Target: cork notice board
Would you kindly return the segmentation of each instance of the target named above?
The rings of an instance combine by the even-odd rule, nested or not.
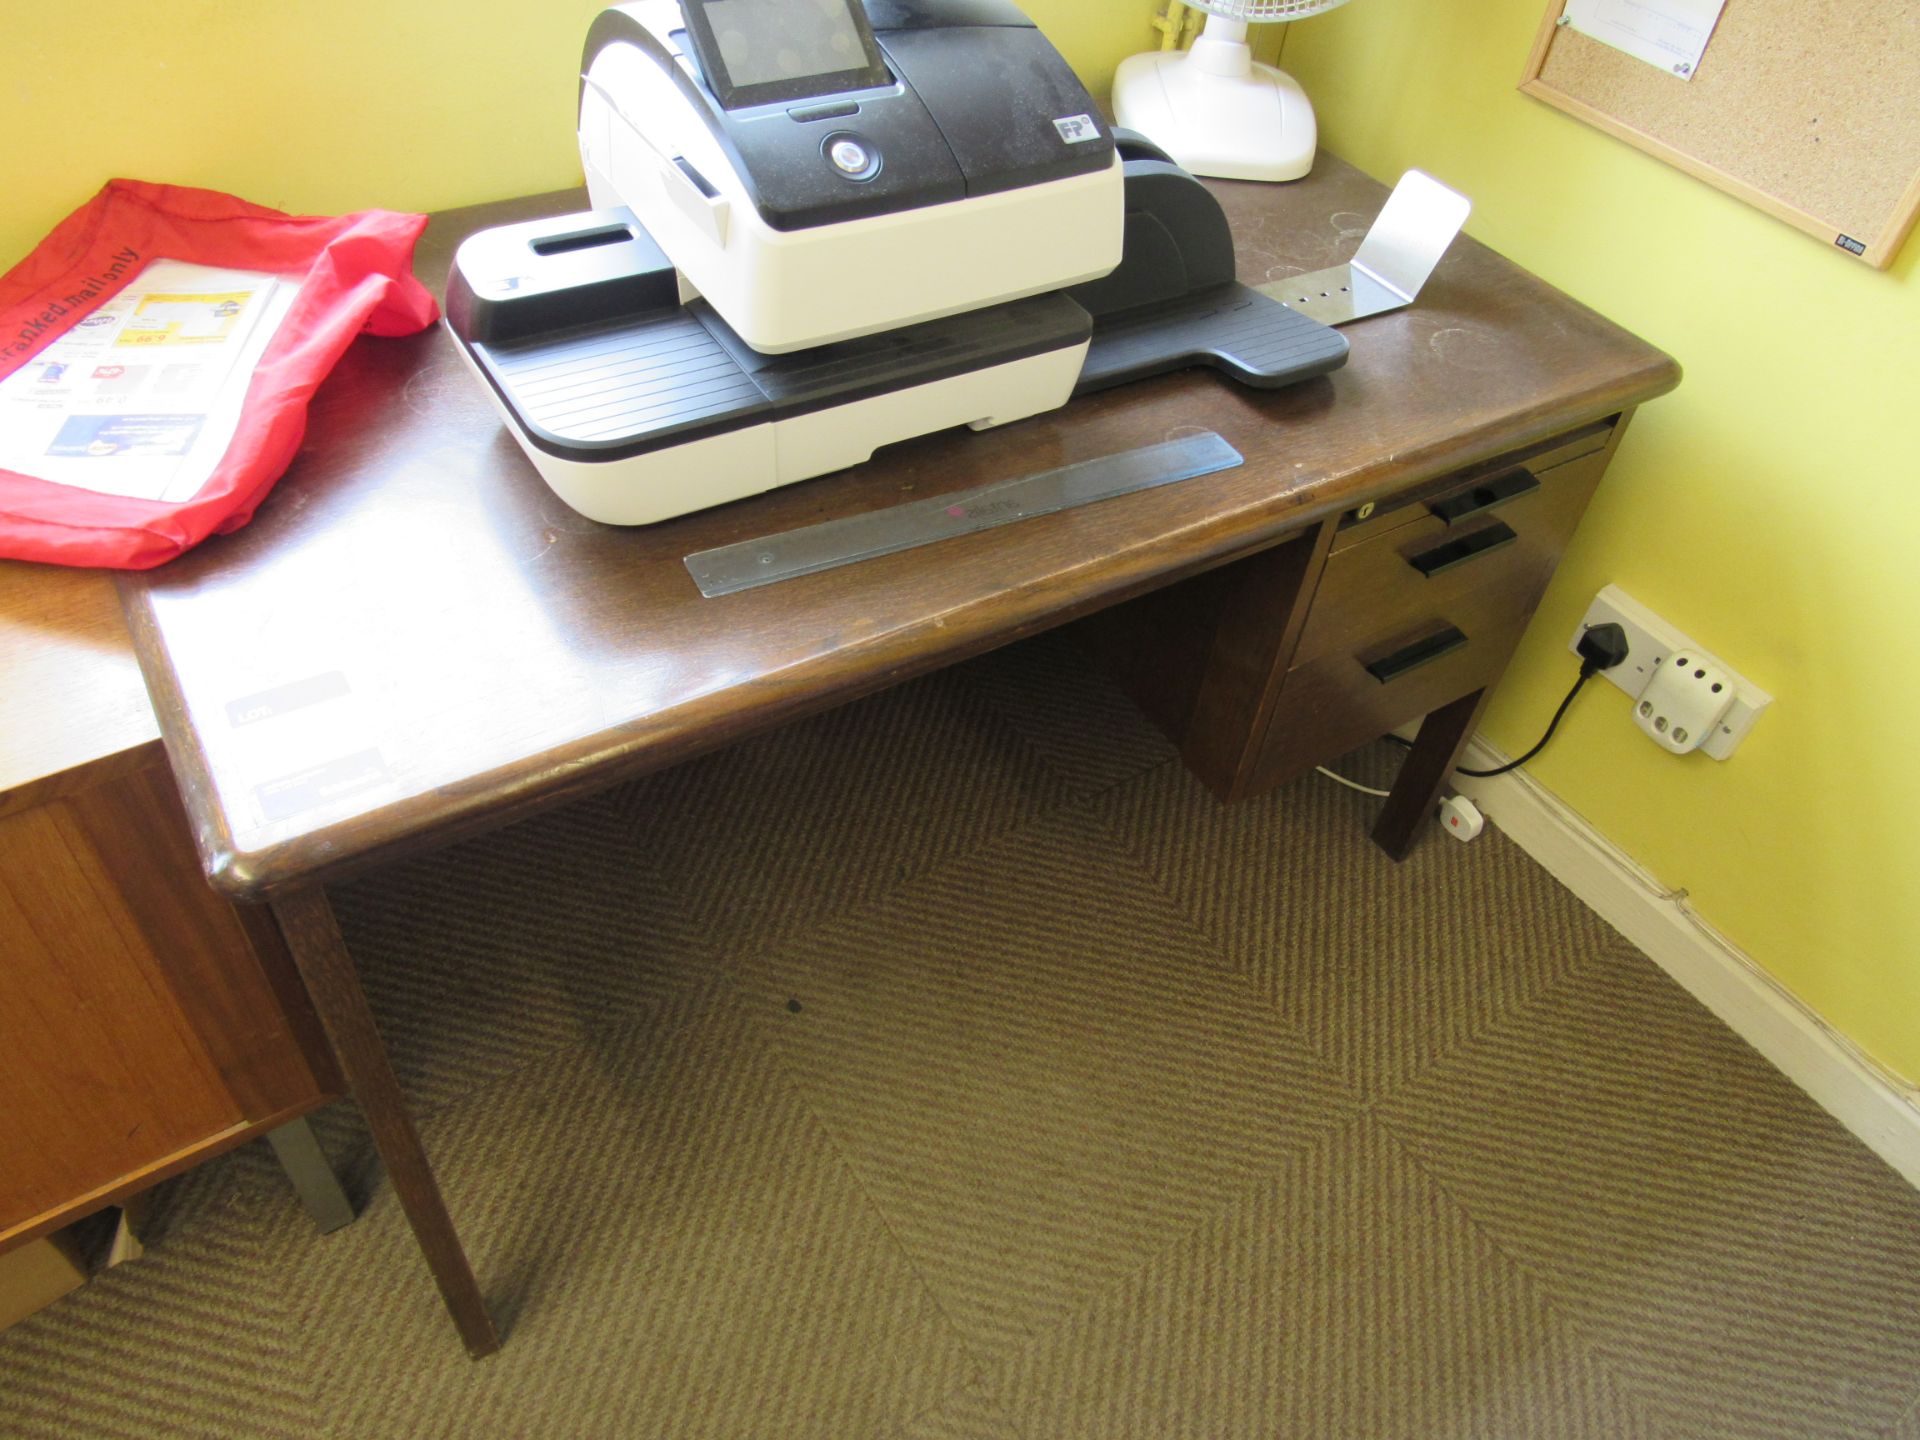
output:
[[[1564,0],[1551,0],[1519,88],[1882,269],[1891,263],[1920,209],[1920,5],[1908,0],[1728,0],[1693,78],[1686,81],[1560,24]]]

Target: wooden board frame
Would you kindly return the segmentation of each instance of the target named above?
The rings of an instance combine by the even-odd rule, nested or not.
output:
[[[1571,93],[1544,74],[1557,42],[1569,40],[1585,45],[1601,45],[1561,23],[1566,0],[1549,0],[1518,89],[1747,202],[1757,208],[1881,270],[1891,265],[1920,213],[1920,164],[1907,174],[1892,203],[1876,208],[1870,232],[1854,220],[1853,228],[1729,168],[1709,162],[1654,132],[1642,116],[1609,108],[1600,97]],[[1749,12],[1778,10],[1782,26],[1790,22],[1790,0],[1730,0],[1722,29],[1738,4]],[[1920,95],[1920,75],[1914,76],[1914,94],[1894,93],[1880,97],[1882,108],[1890,116],[1911,115]],[[1752,127],[1758,118],[1745,112],[1726,117],[1726,125]],[[1824,57],[1811,43],[1800,53],[1814,66]],[[1702,106],[1711,106],[1711,91],[1701,88]],[[1884,73],[1904,74],[1904,66],[1892,65]],[[1620,61],[1637,66],[1643,63],[1619,54]],[[1714,54],[1712,41],[1707,50],[1708,61]]]

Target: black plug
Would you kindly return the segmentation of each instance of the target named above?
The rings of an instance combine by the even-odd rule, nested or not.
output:
[[[1580,675],[1584,678],[1613,667],[1625,661],[1629,653],[1629,644],[1623,627],[1614,621],[1586,627],[1577,644],[1577,651],[1581,658]]]
[[[1598,672],[1613,668],[1627,659],[1630,647],[1624,628],[1616,622],[1605,622],[1585,628],[1576,645],[1581,662],[1578,677],[1554,714],[1540,740],[1522,756],[1494,769],[1478,770],[1461,768],[1455,773],[1478,778],[1490,778],[1503,775],[1525,764],[1539,754],[1554,734],[1562,718],[1589,678]],[[1386,737],[1411,748],[1411,742],[1390,735]]]
[[[1578,677],[1554,714],[1540,740],[1522,756],[1499,767],[1487,770],[1459,769],[1457,773],[1478,778],[1490,778],[1506,774],[1534,759],[1551,739],[1570,705],[1592,675],[1620,664],[1629,656],[1629,644],[1623,627],[1616,622],[1605,622],[1585,628],[1576,645],[1581,661]]]

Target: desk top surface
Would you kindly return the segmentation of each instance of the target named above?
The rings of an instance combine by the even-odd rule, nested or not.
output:
[[[155,743],[159,733],[129,640],[112,579],[104,573],[0,560],[0,815],[32,805],[76,783],[98,762],[113,761]]]
[[[536,477],[439,326],[409,340],[360,339],[315,397],[306,446],[250,527],[122,584],[128,618],[209,873],[241,896],[322,878],[469,832],[874,690],[1264,547],[1320,517],[1628,407],[1671,388],[1679,373],[1669,358],[1463,236],[1413,308],[1349,325],[1351,360],[1334,376],[1263,394],[1200,370],[1121,387],[993,432],[949,432],[891,447],[867,465],[647,528],[616,530],[576,516]],[[1198,429],[1215,429],[1247,457],[1241,468],[718,599],[701,598],[682,561],[697,550],[1151,444]],[[1285,186],[1219,184],[1247,282],[1284,278],[1347,259],[1387,192],[1326,155],[1308,180]],[[437,215],[420,245],[417,272],[440,285],[456,242],[473,229],[581,205],[572,192]]]

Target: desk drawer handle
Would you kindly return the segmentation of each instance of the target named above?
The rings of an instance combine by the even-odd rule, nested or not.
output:
[[[1464,490],[1430,503],[1429,511],[1448,526],[1537,490],[1541,482],[1529,471],[1521,469],[1498,476]]]
[[[1469,638],[1455,626],[1448,625],[1433,634],[1366,666],[1368,673],[1380,683],[1387,684],[1405,674],[1466,645]]]
[[[1505,546],[1518,538],[1516,532],[1501,521],[1441,544],[1408,558],[1408,563],[1425,577],[1429,578]]]

